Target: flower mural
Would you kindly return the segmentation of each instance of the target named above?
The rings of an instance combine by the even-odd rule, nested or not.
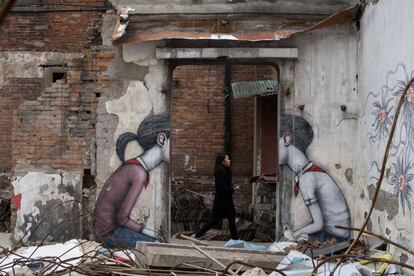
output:
[[[406,208],[411,212],[411,200],[412,190],[411,183],[414,178],[414,174],[410,173],[414,165],[414,162],[408,159],[404,153],[399,156],[395,156],[395,162],[392,162],[393,172],[390,178],[390,183],[393,187],[394,192],[399,199],[404,216]]]
[[[407,210],[411,213],[412,189],[414,173],[414,86],[410,86],[407,91],[398,120],[396,135],[393,140],[391,149],[389,162],[392,164],[392,172],[388,179],[387,185],[383,185],[384,189],[397,196],[403,215],[406,215]],[[384,145],[389,136],[389,134],[394,117],[395,107],[408,83],[414,76],[414,71],[408,72],[405,65],[401,63],[396,66],[395,70],[389,71],[386,76],[386,83],[377,94],[369,93],[366,99],[367,104],[369,96],[373,96],[370,113],[372,122],[369,137],[369,142],[378,146]],[[379,170],[377,160],[372,160],[369,173],[371,185],[378,181]],[[386,189],[384,186],[391,187]]]
[[[388,135],[392,123],[393,115],[390,114],[394,107],[391,104],[393,98],[387,98],[387,93],[386,89],[383,89],[381,94],[381,100],[376,101],[371,105],[375,108],[371,113],[374,117],[374,121],[372,125],[374,127],[373,134],[371,134],[369,139],[371,142],[375,142],[384,140]]]
[[[406,132],[406,139],[412,151],[414,151],[414,89],[412,84],[408,89],[402,106],[400,119],[401,123],[401,127],[400,131],[405,130]],[[398,97],[397,100],[400,98],[405,88],[410,80],[414,75],[412,71],[411,74],[405,74],[405,80],[399,80],[397,86],[397,90],[393,94],[393,96]],[[404,69],[405,71],[405,66]]]

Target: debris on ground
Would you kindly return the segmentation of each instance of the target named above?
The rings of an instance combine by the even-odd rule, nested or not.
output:
[[[75,267],[84,261],[90,261],[95,255],[101,245],[93,241],[79,240],[74,239],[66,242],[51,245],[37,246],[23,247],[10,251],[6,252],[4,257],[0,259],[0,271],[6,273],[14,273],[13,271],[17,269],[26,271],[27,270],[44,275],[50,275],[70,268]]]
[[[246,276],[313,275],[360,276],[393,273],[392,275],[403,275],[399,266],[389,252],[369,247],[366,243],[360,242],[353,250],[347,259],[334,271],[335,263],[352,241],[343,241],[339,242],[335,240],[320,241],[278,242],[269,245],[257,244],[240,240],[230,240],[220,246],[212,246],[206,241],[199,241],[205,244],[198,244],[195,239],[184,235],[188,242],[194,242],[189,245],[166,243],[138,242],[136,248],[109,249],[96,242],[84,240],[71,240],[66,242],[40,246],[21,247],[16,249],[6,249],[0,258],[0,275],[23,275],[98,275],[242,275]],[[325,252],[325,254],[308,254],[308,251],[317,252]]]

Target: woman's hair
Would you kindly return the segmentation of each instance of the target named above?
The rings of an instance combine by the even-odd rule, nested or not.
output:
[[[123,134],[119,136],[116,142],[116,152],[118,157],[121,161],[125,161],[124,158],[125,150],[129,142],[136,140],[143,149],[145,151],[151,148],[157,144],[157,137],[160,133],[164,133],[169,139],[170,133],[170,116],[161,114],[163,115],[153,115],[148,117],[143,120],[139,126],[136,134],[129,132]]]
[[[226,170],[226,167],[224,166],[222,162],[225,160],[225,157],[227,154],[223,152],[219,153],[218,153],[216,157],[214,171],[214,175],[218,173],[219,172]]]

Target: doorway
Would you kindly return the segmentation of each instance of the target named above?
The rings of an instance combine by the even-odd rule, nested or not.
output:
[[[233,185],[241,188],[232,194],[238,218],[237,223],[240,238],[246,240],[259,239],[256,234],[257,226],[253,223],[255,214],[252,204],[255,193],[251,181],[252,177],[262,173],[262,168],[269,168],[273,163],[267,161],[273,154],[274,172],[276,171],[276,155],[277,137],[270,135],[275,135],[276,128],[269,132],[269,125],[277,126],[277,96],[255,95],[264,81],[278,81],[278,70],[273,64],[209,64],[197,63],[195,64],[180,64],[173,69],[171,80],[171,104],[170,108],[172,133],[170,173],[171,185],[171,237],[180,232],[190,234],[200,228],[209,220],[215,191],[213,174],[215,157],[220,152],[228,153],[232,161],[232,169]],[[229,235],[225,221],[211,232],[209,239],[218,240],[227,240]],[[263,142],[262,134],[266,134],[267,144]],[[274,229],[274,223],[268,220],[267,224]],[[269,120],[273,123],[266,124]],[[271,96],[271,102],[267,103]]]

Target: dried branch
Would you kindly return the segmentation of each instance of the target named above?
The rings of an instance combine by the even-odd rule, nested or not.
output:
[[[320,267],[326,263],[335,260],[339,259],[340,260],[353,258],[354,259],[363,260],[367,260],[371,262],[379,262],[398,265],[399,266],[407,268],[414,271],[414,266],[409,265],[398,261],[383,259],[385,258],[380,258],[350,254],[339,254],[341,255],[336,255],[324,258],[314,269],[311,274],[311,276],[317,276],[317,272]],[[331,274],[334,273],[334,269],[331,273]]]
[[[413,251],[410,249],[389,239],[385,237],[375,233],[365,230],[362,232],[368,235],[376,237],[384,241],[385,242],[393,245],[408,252],[413,255],[414,255],[414,251]],[[347,227],[339,226],[334,226],[337,228],[341,229],[345,229],[353,231],[359,231],[362,229],[356,228]]]

